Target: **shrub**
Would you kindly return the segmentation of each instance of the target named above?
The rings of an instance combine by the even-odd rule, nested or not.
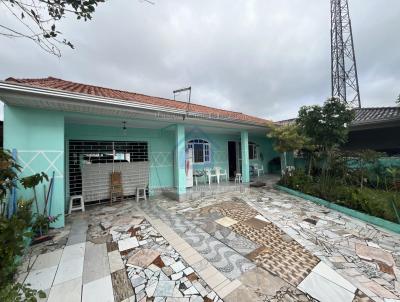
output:
[[[12,189],[16,187],[16,182],[21,180],[18,177],[18,172],[20,172],[20,167],[15,161],[9,152],[0,149],[0,241],[0,301],[11,301],[15,302],[24,301],[37,301],[36,296],[45,297],[45,292],[30,289],[28,285],[23,285],[18,283],[14,283],[14,278],[17,267],[17,259],[22,256],[25,248],[25,241],[33,235],[29,230],[32,222],[32,216],[31,209],[33,200],[19,200],[17,204],[17,210],[11,217],[7,217],[8,210],[7,195]]]

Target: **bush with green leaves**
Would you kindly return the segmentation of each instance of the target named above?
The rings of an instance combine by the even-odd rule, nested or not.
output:
[[[37,301],[36,296],[45,296],[45,292],[30,289],[28,284],[23,285],[18,283],[14,283],[14,279],[18,264],[18,260],[23,254],[25,250],[25,242],[31,238],[33,234],[30,230],[32,226],[32,218],[33,216],[31,211],[33,200],[26,200],[20,199],[17,203],[17,208],[14,214],[8,217],[8,208],[7,197],[11,190],[17,186],[17,183],[21,181],[17,176],[20,171],[20,167],[16,162],[8,151],[0,149],[0,203],[1,207],[0,222],[0,301]]]
[[[281,180],[280,184],[301,192],[324,199],[331,202],[378,217],[395,222],[400,223],[399,217],[396,216],[400,213],[400,194],[395,191],[389,191],[366,187],[361,188],[357,185],[348,185],[343,183],[340,179],[335,177],[330,180],[330,186],[322,189],[319,183],[321,179],[317,177],[310,177],[302,170],[297,170],[289,176],[286,176],[285,180]]]

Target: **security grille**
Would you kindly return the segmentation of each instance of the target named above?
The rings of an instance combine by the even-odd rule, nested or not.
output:
[[[110,196],[110,176],[112,172],[121,172],[123,186],[124,196],[132,196],[136,194],[136,187],[147,187],[149,180],[148,146],[147,142],[133,142],[93,141],[69,140],[69,182],[70,196],[79,195],[83,195],[85,203],[101,202],[109,200]]]

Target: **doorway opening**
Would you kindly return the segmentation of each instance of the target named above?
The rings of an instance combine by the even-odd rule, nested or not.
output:
[[[235,178],[235,177],[237,170],[237,163],[236,142],[232,141],[228,141],[228,153],[229,171],[229,178]]]

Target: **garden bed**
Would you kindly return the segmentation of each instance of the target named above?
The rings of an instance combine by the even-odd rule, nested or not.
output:
[[[378,217],[367,214],[333,202],[311,195],[279,185],[275,185],[277,189],[284,191],[292,195],[299,197],[334,210],[359,219],[371,224],[372,224],[400,234],[400,224]],[[392,213],[395,211],[392,209]]]

